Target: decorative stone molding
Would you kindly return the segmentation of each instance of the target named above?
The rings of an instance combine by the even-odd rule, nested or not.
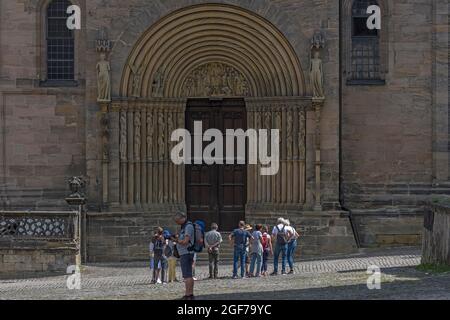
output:
[[[99,28],[98,33],[96,41],[96,51],[100,53],[102,52],[107,53],[111,51],[111,42],[108,38],[107,31],[106,27],[100,27],[100,30]]]

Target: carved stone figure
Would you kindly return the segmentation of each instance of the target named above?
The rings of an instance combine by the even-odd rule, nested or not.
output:
[[[192,71],[186,79],[184,83],[183,95],[187,97],[225,96],[248,96],[248,85],[246,79],[239,71],[232,67],[221,63],[214,62],[203,65]]]
[[[130,65],[133,75],[132,90],[132,96],[138,98],[141,96],[140,89],[141,91],[141,81],[142,69],[140,66],[139,68],[135,66]]]
[[[161,68],[157,70],[154,77],[152,85],[152,97],[163,97],[163,94],[165,82],[164,75],[161,69]]]
[[[68,182],[71,193],[68,198],[84,198],[85,196],[83,192],[84,186],[85,188],[86,183],[83,178],[83,177],[74,176],[69,179]]]
[[[262,114],[259,112],[255,112],[255,129],[261,129],[261,120]]]
[[[164,114],[161,110],[158,115],[158,126],[159,130],[158,139],[158,154],[160,159],[164,159],[165,155],[165,127]]]
[[[311,60],[310,71],[310,75],[311,85],[313,92],[313,97],[316,98],[323,98],[324,96],[323,83],[323,66],[322,61],[320,58],[320,53],[318,50],[314,50],[313,53],[313,57]]]
[[[287,151],[288,157],[291,157],[293,153],[293,116],[292,111],[288,111],[287,114],[287,124],[286,135],[287,147]]]
[[[275,123],[276,129],[280,129],[281,131],[282,127],[282,121],[281,112],[276,112],[275,115]]]
[[[120,119],[120,157],[122,161],[126,161],[127,159],[127,121],[126,112],[121,112]]]
[[[141,151],[141,114],[138,110],[136,113],[135,111],[134,126],[135,131],[134,140],[134,151],[135,159],[136,161],[140,161]]]
[[[147,156],[150,161],[153,157],[153,147],[154,131],[154,127],[153,112],[151,111],[150,110],[147,114],[147,136],[146,140],[147,144]]]
[[[111,71],[110,65],[108,61],[106,61],[106,54],[101,52],[100,56],[100,60],[97,64],[96,68],[97,72],[97,78],[98,96],[97,98],[98,102],[111,102],[111,92],[110,69]]]
[[[306,137],[305,118],[306,120],[304,111],[300,111],[299,114],[299,125],[298,140],[299,154],[299,158],[301,159],[305,159],[306,153]]]
[[[272,117],[271,112],[266,112],[265,115],[265,128],[270,130],[272,126],[271,127]]]

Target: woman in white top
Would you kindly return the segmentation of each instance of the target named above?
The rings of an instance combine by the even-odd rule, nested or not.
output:
[[[290,236],[289,241],[288,239],[287,258],[288,264],[290,268],[290,270],[288,274],[294,274],[294,258],[295,252],[298,242],[299,235],[293,226],[291,226],[290,221],[286,219],[286,230]]]

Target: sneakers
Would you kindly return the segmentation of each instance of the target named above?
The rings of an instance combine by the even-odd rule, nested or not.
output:
[[[294,273],[294,270],[290,270],[288,274],[291,275],[295,274]]]
[[[271,273],[270,276],[274,276],[278,275],[278,272],[275,271]]]

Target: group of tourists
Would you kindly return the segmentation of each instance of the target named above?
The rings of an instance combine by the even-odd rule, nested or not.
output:
[[[185,213],[179,212],[174,217],[175,222],[180,226],[180,232],[174,235],[160,227],[157,228],[150,242],[151,266],[153,270],[152,284],[178,281],[176,277],[176,266],[179,259],[183,278],[186,288],[186,293],[183,299],[188,300],[194,299],[195,264],[197,253],[201,252],[203,248],[207,249],[209,260],[209,279],[218,279],[220,248],[223,239],[217,224],[213,223],[210,231],[205,233],[205,226],[203,221],[189,222]],[[258,223],[253,227],[240,220],[238,227],[228,236],[234,247],[233,262],[233,279],[249,277],[257,277],[268,276],[268,258],[273,254],[273,271],[270,275],[278,275],[280,254],[281,256],[281,275],[294,274],[294,256],[299,234],[287,219],[279,218],[269,235],[269,227]],[[289,272],[285,269],[289,265]]]

